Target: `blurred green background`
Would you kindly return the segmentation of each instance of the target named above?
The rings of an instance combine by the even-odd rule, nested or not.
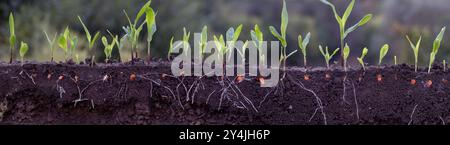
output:
[[[9,11],[13,11],[15,15],[18,40],[28,42],[30,46],[30,53],[26,58],[41,61],[48,61],[50,57],[50,49],[43,32],[45,30],[51,35],[62,32],[67,25],[80,36],[80,45],[76,50],[82,60],[89,53],[81,24],[78,22],[77,15],[81,16],[91,31],[100,30],[103,35],[107,35],[106,29],[110,29],[113,33],[123,35],[122,26],[128,25],[122,10],[126,10],[132,18],[147,0],[0,0],[0,60],[8,60],[9,48],[8,40],[9,34],[7,23]],[[393,62],[393,56],[397,55],[399,63],[408,63],[413,64],[414,55],[405,38],[406,34],[410,35],[413,41],[417,41],[421,34],[423,38],[419,63],[423,66],[428,63],[429,56],[434,38],[443,26],[450,26],[450,0],[358,0],[356,5],[349,21],[349,26],[354,24],[367,13],[373,13],[374,17],[370,23],[354,32],[348,37],[347,41],[352,49],[351,63],[356,64],[356,56],[359,56],[363,47],[368,47],[370,51],[368,62],[374,64],[378,58],[378,52],[381,46],[386,43],[391,45],[391,51],[386,59],[387,62]],[[182,28],[185,27],[193,33],[200,32],[203,25],[208,25],[210,34],[223,34],[230,27],[235,27],[240,24],[244,24],[243,34],[240,40],[249,40],[250,30],[256,23],[263,28],[265,40],[275,40],[269,33],[268,26],[273,25],[279,28],[282,0],[153,0],[152,6],[158,13],[157,19],[158,29],[152,44],[153,54],[159,57],[165,57],[170,39],[173,35],[178,41],[182,36]],[[324,66],[324,61],[318,50],[318,45],[328,46],[333,49],[339,47],[339,30],[331,11],[329,7],[323,4],[318,0],[287,0],[290,17],[290,22],[288,27],[289,51],[298,49],[297,36],[301,34],[312,33],[312,42],[309,47],[308,59],[310,64]],[[444,39],[443,45],[438,56],[438,60],[448,59],[450,52],[450,31]],[[329,0],[337,5],[338,11],[342,13],[345,9],[350,0]],[[142,59],[146,53],[146,37],[144,32],[140,47],[141,52]],[[103,58],[103,47],[99,40],[95,49],[99,60]],[[290,65],[299,65],[303,63],[299,54],[289,60]],[[121,52],[123,60],[129,60],[130,54],[127,46]],[[58,61],[64,60],[62,50],[57,49],[55,56]]]

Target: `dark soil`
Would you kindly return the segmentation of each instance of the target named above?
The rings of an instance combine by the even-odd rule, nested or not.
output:
[[[85,65],[38,64],[14,65],[0,64],[0,124],[133,124],[176,125],[319,125],[326,124],[330,125],[365,124],[373,125],[384,124],[394,125],[423,124],[437,125],[450,123],[450,94],[449,74],[436,67],[430,75],[423,73],[417,73],[409,66],[388,67],[383,69],[371,68],[365,72],[356,69],[345,73],[337,69],[330,71],[323,69],[318,69],[308,71],[309,80],[305,80],[305,72],[299,68],[289,68],[286,79],[276,88],[260,88],[256,78],[247,78],[241,82],[236,82],[234,77],[224,78],[213,77],[200,79],[196,77],[171,77],[170,65],[166,63],[156,63],[148,66],[115,64],[90,66]],[[376,77],[382,75],[381,81]],[[417,82],[413,85],[411,79]],[[432,84],[427,83],[432,79]]]

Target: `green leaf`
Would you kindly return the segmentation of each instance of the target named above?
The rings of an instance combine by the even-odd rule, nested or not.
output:
[[[435,40],[433,44],[433,51],[436,55],[440,47],[441,43],[443,39],[444,34],[446,30],[446,27],[443,27],[438,35]]]
[[[287,42],[286,41],[278,32],[273,26],[270,26],[269,28],[273,36],[275,37],[280,41],[281,41],[282,44],[285,48],[287,46]]]
[[[206,46],[206,44],[208,40],[208,35],[207,30],[208,32],[208,27],[206,26],[204,26],[202,30],[201,37],[202,37],[201,40],[202,45]]]
[[[100,36],[100,32],[97,32],[94,36],[94,37],[90,43],[89,46],[90,49],[94,47],[92,46],[94,46],[96,41],[98,40]]]
[[[390,45],[386,44],[380,49],[380,52],[379,65],[381,65],[383,59],[387,54],[389,50],[389,46]]]
[[[21,57],[23,58],[28,51],[29,48],[27,43],[21,42],[20,51],[21,52],[19,52]]]
[[[146,18],[148,34],[148,39],[146,39],[150,42],[152,41],[154,33],[155,33],[157,29],[156,26],[156,22],[155,18],[156,16],[154,10],[150,7],[148,7],[146,13]]]
[[[60,37],[59,35],[58,41],[58,45],[66,54],[68,51],[67,45],[68,43],[66,37],[63,36],[65,35],[61,35]]]
[[[170,41],[168,53],[168,58],[170,58],[170,55],[174,47],[173,46],[174,37],[172,36]]]
[[[353,10],[355,2],[355,0],[352,0],[352,1],[347,8],[344,14],[343,13],[342,22],[344,25],[347,21],[349,17]]]
[[[285,41],[286,37],[286,32],[289,20],[289,17],[288,12],[286,6],[286,2],[287,1],[283,0],[282,18],[281,25],[281,35],[284,39]]]
[[[11,36],[15,36],[15,25],[13,13],[11,12],[9,16],[9,24],[10,34]]]
[[[346,38],[350,33],[354,31],[358,28],[364,25],[369,22],[372,18],[372,14],[369,14],[367,15],[363,18],[356,24],[346,30],[344,34],[344,38]]]
[[[350,48],[346,43],[346,46],[344,48],[344,60],[347,61],[349,56],[350,56]]]
[[[241,23],[236,29],[234,33],[233,40],[231,41],[235,42],[239,39],[240,33],[241,35],[243,25]]]
[[[329,56],[332,57],[334,56],[339,52],[340,48],[337,48],[332,54],[332,55]]]
[[[340,26],[342,22],[342,19],[337,12],[335,6],[331,3],[326,0],[320,0],[321,2],[331,7],[333,12],[335,16],[336,21],[339,23]]]
[[[80,16],[78,16],[78,18],[83,27],[86,34],[87,39],[89,43],[91,43],[91,39],[92,37],[88,29],[82,20]]]
[[[327,56],[323,49],[321,45],[319,45],[319,50],[321,54],[322,54],[325,59],[327,59]]]
[[[234,37],[234,33],[235,31],[233,27],[232,27],[228,29],[226,33],[226,40],[228,41],[232,41],[233,37]]]
[[[368,51],[367,47],[365,48],[364,48],[362,53],[361,58],[365,58],[366,54],[367,56]]]
[[[302,46],[305,50],[310,41],[311,35],[311,33],[307,33],[307,34],[302,43]]]
[[[13,35],[11,36],[9,42],[10,40],[10,44],[13,48],[16,42],[16,37],[17,36]]]
[[[150,5],[152,1],[150,0],[144,5],[143,6],[139,11],[136,17],[134,24],[134,26],[137,26],[138,21],[140,20],[143,15],[147,12],[148,8],[150,8]]]

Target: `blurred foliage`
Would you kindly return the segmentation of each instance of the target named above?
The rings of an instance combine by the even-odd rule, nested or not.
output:
[[[28,59],[47,62],[50,58],[50,50],[43,32],[45,29],[52,38],[55,33],[60,33],[67,26],[79,36],[80,44],[76,53],[83,59],[89,53],[82,26],[77,19],[77,15],[81,16],[91,31],[100,30],[104,36],[108,36],[107,28],[113,33],[123,35],[122,26],[128,25],[122,10],[125,10],[133,17],[146,0],[0,0],[0,60],[8,60],[8,44],[7,40],[8,34],[7,17],[9,12],[13,11],[15,15],[18,40],[28,42],[30,49]],[[360,55],[363,48],[367,46],[369,50],[367,61],[372,65],[377,61],[378,51],[382,45],[386,43],[391,45],[391,50],[386,58],[386,62],[393,62],[393,55],[398,56],[399,63],[406,63],[413,64],[414,59],[412,50],[405,38],[406,33],[415,41],[422,35],[423,41],[420,56],[420,66],[426,65],[432,46],[432,42],[442,26],[450,26],[450,0],[358,0],[349,21],[349,25],[355,23],[367,13],[373,13],[374,17],[369,24],[356,31],[346,39],[353,51],[349,63],[357,65],[356,56]],[[211,34],[223,34],[230,27],[235,27],[240,24],[245,25],[240,40],[250,39],[250,30],[254,24],[260,24],[266,40],[275,40],[269,33],[268,26],[273,25],[278,28],[282,4],[282,0],[153,0],[152,6],[158,13],[157,19],[158,29],[152,45],[152,54],[159,57],[164,57],[168,48],[170,39],[173,35],[177,41],[182,38],[182,28],[186,27],[189,31],[199,33],[204,25],[208,25]],[[339,31],[329,7],[316,0],[287,0],[290,19],[288,30],[288,49],[292,51],[297,49],[297,36],[311,31],[312,37],[308,57],[309,63],[313,65],[325,65],[318,50],[318,45],[328,46],[333,50],[339,46]],[[437,60],[447,59],[450,53],[449,47],[450,33],[447,33]],[[329,0],[337,5],[337,9],[342,13],[349,0]],[[99,60],[104,58],[102,42],[98,41],[95,50]],[[140,47],[140,57],[144,59],[145,49],[145,36],[142,36]],[[302,61],[300,53],[289,60],[291,64],[300,65]],[[129,47],[120,50],[123,60],[129,60]],[[56,48],[55,60],[63,60],[62,51]],[[113,56],[117,57],[116,51]]]

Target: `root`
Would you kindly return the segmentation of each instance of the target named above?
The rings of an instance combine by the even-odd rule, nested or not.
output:
[[[360,120],[359,111],[359,107],[357,99],[356,91],[354,83],[352,81],[353,92],[354,96],[354,100],[356,108],[357,122],[361,121]]]
[[[410,120],[408,124],[408,125],[412,125],[413,121],[414,114],[418,106],[418,105],[419,104],[415,105],[413,110],[411,114],[410,115]]]
[[[206,104],[208,104],[211,96],[217,91],[215,89],[213,92],[208,95],[206,102]]]
[[[26,72],[22,70],[19,74],[21,77],[24,73],[26,76],[26,78],[27,76],[36,87],[36,83],[33,77]]]
[[[232,87],[233,90],[236,89],[246,102],[251,105],[251,107],[255,110],[253,111],[259,112],[257,108],[255,106],[253,102],[247,97],[246,97],[239,87],[238,87],[236,83],[232,81],[227,78],[227,79],[232,86],[234,86],[234,88]],[[238,96],[237,93],[236,95]]]
[[[439,119],[441,120],[442,124],[442,125],[446,125],[446,123],[442,116],[440,116]]]
[[[327,125],[327,119],[326,115],[324,111],[324,107],[322,101],[313,90],[311,90],[305,87],[303,83],[301,81],[297,81],[293,80],[290,76],[289,78],[293,83],[301,88],[306,91],[309,92],[314,95],[314,96],[316,100],[317,106],[318,104],[318,110],[319,108],[323,117],[324,125]],[[314,114],[315,115],[316,111]]]
[[[274,88],[266,94],[263,99],[260,103],[258,107],[259,108],[261,108],[262,105],[270,94],[277,90],[277,88]]]
[[[172,90],[173,89],[168,88],[170,87],[165,86],[160,83],[159,83],[152,79],[139,75],[138,74],[138,78],[140,78],[151,82],[152,83],[156,84],[158,86],[162,87],[168,91],[169,91],[169,93],[173,96],[174,100],[178,100],[178,102],[180,106],[184,111],[185,109],[181,101],[181,97],[180,99],[179,94],[177,98],[176,96]]]
[[[345,96],[346,98],[346,88],[347,90],[346,85],[347,79],[347,75],[346,75],[343,80],[343,92],[342,99],[344,103],[349,104],[351,104],[346,100]]]

